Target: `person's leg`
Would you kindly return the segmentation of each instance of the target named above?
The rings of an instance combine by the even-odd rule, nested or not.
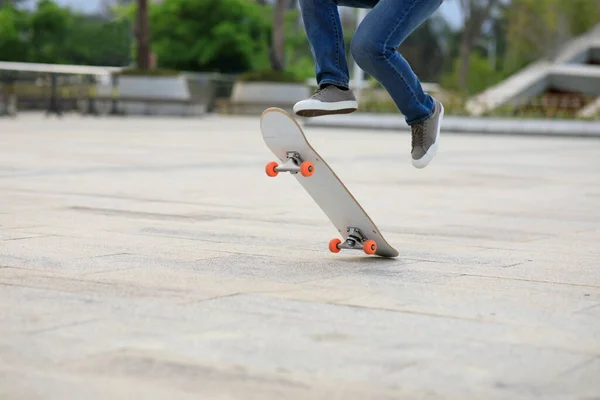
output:
[[[408,63],[396,49],[404,40],[411,33],[438,9],[443,0],[380,0],[376,6],[369,12],[358,28],[351,43],[351,51],[354,59],[361,68],[380,82],[388,92],[399,109],[405,117],[407,124],[411,125],[413,132],[413,143],[412,157],[414,166],[421,168],[429,163],[437,150],[440,122],[443,115],[443,106],[423,91],[420,81]]]
[[[379,0],[300,0],[300,9],[304,25],[315,63],[316,78],[319,89],[310,99],[300,101],[294,107],[294,112],[298,115],[309,117],[318,115],[348,113],[356,111],[358,103],[349,87],[349,74],[343,37],[342,27],[338,11],[338,5],[351,7],[372,8]]]
[[[366,16],[358,28],[352,40],[350,48],[353,57],[359,67],[379,81],[387,90],[399,109],[405,115],[408,125],[427,119],[433,111],[433,99],[423,91],[419,80],[408,63],[396,49],[418,26],[433,14],[441,4],[441,0],[381,0]]]

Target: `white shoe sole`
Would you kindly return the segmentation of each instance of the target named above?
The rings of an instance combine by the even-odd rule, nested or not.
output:
[[[344,114],[356,111],[358,107],[357,101],[353,100],[334,102],[322,102],[318,100],[308,99],[296,103],[293,108],[294,113],[301,116],[314,116],[332,114]]]
[[[412,165],[417,168],[421,169],[427,166],[432,160],[436,154],[439,146],[439,140],[441,125],[444,115],[444,107],[440,102],[441,109],[439,118],[438,123],[436,135],[435,142],[421,158],[417,160],[412,159]]]

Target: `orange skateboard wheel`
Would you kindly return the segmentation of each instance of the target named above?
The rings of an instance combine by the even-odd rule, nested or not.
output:
[[[270,177],[274,177],[278,175],[278,173],[275,169],[278,165],[278,163],[276,162],[270,162],[265,166],[265,170],[266,174]]]
[[[373,240],[368,240],[364,243],[363,248],[363,250],[368,254],[375,254],[377,247],[377,245],[375,241]]]
[[[308,177],[314,174],[314,167],[311,161],[304,161],[300,166],[300,172],[304,177]]]
[[[338,238],[333,238],[329,243],[329,250],[334,253],[338,253],[341,249],[337,247],[341,242],[342,241]]]

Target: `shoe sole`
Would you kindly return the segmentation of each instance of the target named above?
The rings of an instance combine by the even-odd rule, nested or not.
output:
[[[417,168],[421,169],[427,166],[432,160],[436,154],[439,146],[439,139],[441,127],[441,123],[443,119],[444,115],[444,106],[440,103],[441,110],[439,117],[439,121],[436,134],[435,142],[421,158],[417,160],[412,159],[412,165]]]
[[[348,114],[357,111],[357,101],[343,101],[331,103],[316,101],[308,101],[300,106],[294,105],[294,113],[299,116],[308,117],[336,114]]]

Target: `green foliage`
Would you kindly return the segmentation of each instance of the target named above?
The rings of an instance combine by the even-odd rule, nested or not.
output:
[[[471,78],[469,81],[468,90],[469,94],[477,93],[491,86],[496,84],[506,78],[506,74],[502,71],[495,70],[490,64],[489,59],[477,53],[471,53],[469,60]]]
[[[315,67],[311,51],[303,28],[298,26],[298,11],[287,12],[285,19],[285,49],[284,72],[272,72],[269,54],[274,11],[272,5],[252,0],[164,0],[151,3],[149,13],[152,50],[157,54],[160,68],[149,73],[168,76],[179,70],[242,74],[239,79],[287,82],[298,82],[315,76]],[[56,1],[40,0],[32,11],[6,4],[0,8],[0,53],[2,60],[37,62],[126,66],[135,54],[131,33],[135,17],[135,2],[114,8],[117,18],[109,21],[93,16],[85,16],[58,5]],[[467,94],[479,92],[539,58],[553,55],[565,41],[588,30],[600,20],[600,0],[510,0],[494,14],[487,24],[471,56]],[[422,81],[441,83],[450,90],[458,89],[457,59],[461,30],[452,30],[439,14],[424,22],[399,48]],[[486,43],[491,37],[497,45],[497,59],[495,67],[488,64]],[[347,52],[355,28],[351,22],[344,27],[344,38]],[[128,70],[125,74],[139,74],[134,70]]]
[[[559,4],[560,11],[565,17],[567,21],[571,34],[575,35],[579,35],[584,33],[591,29],[594,25],[600,22],[600,3],[596,0],[570,0],[568,1],[561,1]]]
[[[129,62],[130,40],[129,26],[126,21],[100,21],[83,16],[75,15],[72,19],[68,37],[63,45],[65,49],[64,53],[69,63],[80,64],[118,66],[126,65]]]
[[[285,31],[285,72],[278,74],[271,70],[269,54],[271,47],[271,36],[273,9],[270,5],[263,5],[247,0],[165,0],[160,3],[152,3],[150,9],[150,26],[152,41],[152,49],[157,55],[159,65],[163,68],[191,71],[213,72],[237,74],[246,73],[241,79],[258,79],[262,77],[267,80],[278,81],[296,81],[314,76],[314,62],[304,31],[296,28],[298,11],[286,12]],[[135,15],[135,5],[129,5],[115,9],[119,16],[131,18]]]
[[[286,59],[284,63],[285,67],[284,69],[291,74],[296,76],[298,80],[305,80],[315,76],[315,67],[313,58],[306,34],[303,28],[298,29],[296,23],[299,16],[299,11],[290,11],[286,14],[285,31],[285,45]]]
[[[42,0],[38,3],[36,11],[31,15],[31,46],[30,51],[33,62],[52,63],[66,63],[70,60],[65,55],[67,49],[64,45],[69,36],[69,32],[73,19],[68,10],[60,7],[50,0]]]
[[[600,19],[600,3],[596,0],[575,0],[571,1],[555,0],[511,0],[503,3],[489,21],[471,55],[467,89],[464,94],[472,94],[480,91],[520,70],[529,64],[542,58],[553,58],[566,41],[591,29]],[[441,34],[441,39],[448,51],[440,83],[449,89],[458,90],[457,62],[459,41],[462,30]],[[496,62],[494,68],[490,68],[484,58],[488,51],[486,44],[493,39],[495,44]],[[418,69],[421,62],[413,60],[414,70]],[[440,40],[440,31],[437,38]]]
[[[27,14],[10,5],[6,5],[0,9],[0,53],[3,61],[22,61],[28,59],[29,47],[27,38],[28,30],[28,23]]]
[[[477,93],[503,80],[506,76],[505,72],[494,69],[490,64],[488,58],[483,56],[476,52],[470,54],[469,65],[469,75],[467,93],[463,94],[472,94]],[[457,57],[454,61],[454,67],[452,71],[441,78],[441,85],[446,89],[460,92],[459,77],[460,60]]]
[[[154,69],[144,70],[136,68],[126,68],[116,73],[116,75],[131,76],[155,76],[160,77],[177,76],[181,74],[180,71],[165,69]]]
[[[315,74],[315,67],[314,62],[312,56],[304,56],[297,58],[290,62],[286,70],[291,74],[297,77],[298,80],[306,81],[307,79],[314,78]]]
[[[512,0],[507,5],[503,6],[491,21],[489,29],[482,38],[482,41],[495,39],[497,56],[496,66],[490,66],[487,59],[487,49],[477,46],[471,55],[467,89],[464,95],[477,93],[502,80],[540,58],[552,58],[566,41],[589,30],[600,20],[600,2],[592,0],[575,0],[571,1],[553,0]],[[452,65],[446,66],[440,82],[445,88],[459,91],[457,52],[458,37],[445,36],[451,39],[451,55]]]
[[[271,66],[269,57],[273,10],[271,5],[262,5],[250,0],[166,0],[160,3],[151,3],[149,11],[152,49],[157,55],[160,69],[216,72],[237,74],[249,71],[265,71]],[[131,32],[135,18],[135,3],[114,7],[112,11],[116,18],[109,21],[92,16],[82,15],[60,6],[55,1],[41,0],[33,11],[22,11],[10,5],[0,8],[0,53],[4,60],[34,62],[123,66],[128,64],[135,55],[135,48]],[[297,28],[298,11],[286,13],[286,61],[286,73],[280,77],[272,76],[268,79],[303,79],[314,75],[314,64],[304,30]]]
[[[446,21],[440,15],[436,15],[425,21],[410,35],[406,39],[399,48],[404,58],[408,61],[416,75],[423,81],[430,82],[438,81],[444,65],[444,61],[448,52],[445,40],[451,37],[451,31]]]
[[[238,76],[237,80],[240,81],[250,82],[255,81],[278,82],[302,82],[303,78],[294,72],[287,70],[282,71],[278,71],[271,69],[265,69],[261,70],[248,71]]]
[[[58,6],[55,2],[48,0],[42,0],[37,3],[37,8],[32,11],[21,10],[9,5],[0,8],[0,52],[3,60],[10,61],[120,66],[126,64],[129,58],[129,27],[126,21],[104,21],[75,13],[68,9]]]
[[[207,71],[227,73],[236,73],[268,66],[268,46],[270,19],[265,18],[266,7],[247,0],[166,0],[161,3],[152,3],[149,14],[153,50],[157,54],[160,65],[166,68],[194,71]]]
[[[540,58],[552,58],[565,42],[572,37],[584,33],[593,27],[600,19],[600,3],[596,0],[571,0],[567,1],[559,0],[512,0],[511,6],[505,9],[505,17],[507,21],[507,38],[508,46],[506,56],[506,68],[516,70]]]

